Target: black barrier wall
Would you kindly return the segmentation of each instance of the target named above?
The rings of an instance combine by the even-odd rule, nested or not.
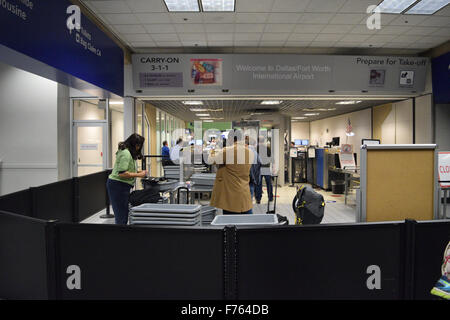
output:
[[[52,229],[54,224],[44,221],[28,217],[0,211],[0,298],[9,299],[55,299],[55,272],[54,239],[52,235]]]
[[[62,222],[76,222],[74,215],[74,185],[72,179],[70,179],[34,188],[31,188],[33,213],[33,217],[45,220],[58,220]]]
[[[0,198],[0,210],[2,210],[30,217],[32,216],[32,197],[30,189],[24,190],[2,196]]]
[[[223,273],[223,229],[169,228],[126,227],[113,225],[60,224],[56,227],[59,246],[59,297],[63,299],[172,299],[195,300],[224,299]]]
[[[404,251],[403,244],[403,223],[390,223],[388,224],[365,224],[271,228],[238,228],[237,233],[237,287],[236,298],[241,299],[398,299],[403,298],[403,276],[402,271]]]
[[[84,176],[78,178],[74,178],[75,190],[76,190],[75,199],[76,206],[75,208],[76,222],[79,222],[106,208],[109,203],[106,186],[106,182],[111,171],[104,171],[102,172]]]

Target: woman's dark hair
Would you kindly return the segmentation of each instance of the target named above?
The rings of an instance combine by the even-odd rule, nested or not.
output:
[[[177,139],[176,144],[178,144],[184,140],[180,137],[179,139],[178,137],[178,141]]]
[[[128,149],[131,155],[134,160],[138,159],[142,159],[142,153],[141,153],[145,139],[145,138],[140,135],[136,133],[130,135],[124,142],[120,142],[118,146],[119,150],[121,150]],[[139,146],[139,149],[136,148],[136,146]]]

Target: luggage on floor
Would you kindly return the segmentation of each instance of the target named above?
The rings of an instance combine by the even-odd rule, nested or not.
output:
[[[296,215],[296,220],[295,224],[319,224],[322,220],[324,215],[324,211],[325,203],[323,196],[315,191],[311,188],[306,186],[301,186],[297,191],[297,193],[293,200],[292,205],[294,211]]]
[[[276,214],[277,217],[280,225],[288,225],[289,223],[288,218],[279,214]]]

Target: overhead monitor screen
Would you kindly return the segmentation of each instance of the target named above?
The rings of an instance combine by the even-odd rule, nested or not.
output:
[[[309,145],[309,140],[305,139],[303,140],[301,140],[301,145],[305,146]]]

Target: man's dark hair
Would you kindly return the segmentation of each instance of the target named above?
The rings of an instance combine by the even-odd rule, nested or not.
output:
[[[131,155],[134,160],[138,159],[142,159],[142,150],[145,139],[145,138],[140,135],[136,133],[130,135],[124,142],[120,142],[118,146],[119,150],[121,150],[128,149]],[[139,146],[139,148],[136,147]]]
[[[179,139],[178,137],[178,141],[177,139],[176,144],[178,144],[184,140],[180,137]]]
[[[168,144],[167,141],[163,141],[163,146],[166,146]]]

